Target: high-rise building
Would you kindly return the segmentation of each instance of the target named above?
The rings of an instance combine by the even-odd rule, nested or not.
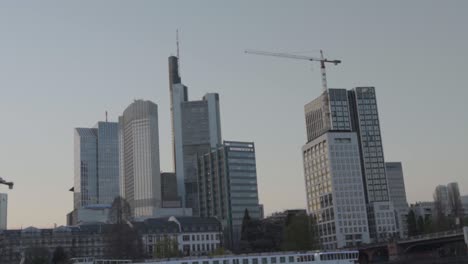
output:
[[[453,182],[448,184],[447,183],[448,199],[449,207],[451,216],[460,218],[456,221],[462,221],[461,219],[463,215],[463,209],[459,187],[457,182]]]
[[[262,207],[259,203],[256,170],[255,149],[253,142],[244,142],[224,141],[223,145],[203,155],[200,155],[198,159],[198,177],[199,211],[201,217],[217,217],[223,224],[225,235],[226,245],[230,248],[236,248],[240,240],[242,221],[246,208],[251,218],[259,220],[262,216]]]
[[[325,249],[332,249],[357,245],[370,242],[366,206],[359,153],[359,146],[356,133],[350,132],[327,132],[309,142],[302,147],[308,207],[308,211],[316,220],[320,241]]]
[[[8,195],[5,193],[0,193],[0,230],[6,230],[7,228],[7,217],[8,199]]]
[[[133,217],[146,217],[155,215],[156,208],[162,208],[162,200],[159,151],[158,114],[157,105],[150,101],[136,100],[126,108],[122,116],[119,117],[119,127],[120,171],[121,195],[129,202]]]
[[[370,237],[375,240],[380,239],[385,239],[396,233],[395,217],[393,205],[388,196],[388,189],[380,130],[375,93],[374,87],[358,87],[352,90],[340,89],[329,89],[321,94],[318,98],[305,105],[305,113],[307,137],[308,142],[303,150],[314,147],[309,143],[328,133],[353,133],[358,147],[358,153],[354,153],[359,160],[364,194],[367,207],[367,213]],[[330,242],[329,246],[335,244],[341,247],[342,243]],[[319,183],[311,182],[312,189]],[[309,204],[313,198],[308,196]],[[309,173],[305,172],[306,180]]]
[[[404,180],[402,166],[401,162],[385,162],[386,169],[386,173],[388,182],[389,195],[395,209],[396,216],[397,222],[397,227],[399,231],[400,237],[408,237],[407,221],[407,217],[409,209],[407,201]]]
[[[361,156],[363,167],[364,177],[364,181],[366,189],[366,199],[369,203],[376,202],[389,201],[387,178],[386,178],[384,157],[381,134],[377,105],[376,96],[374,87],[358,87],[353,90],[349,91],[351,119],[352,119],[353,131],[357,131],[360,142]]]
[[[97,153],[97,134],[95,128],[75,128],[74,145],[74,210],[85,206],[98,203]]]
[[[449,200],[448,195],[448,190],[446,185],[439,185],[435,188],[433,196],[434,200],[434,209],[435,211],[439,211],[441,212],[436,212],[444,215],[447,216],[450,214]]]
[[[183,207],[193,208],[193,216],[198,215],[197,173],[196,169],[197,161],[197,156],[207,153],[221,144],[221,133],[219,103],[219,96],[215,93],[208,93],[201,100],[193,101],[189,101],[187,87],[182,84],[178,69],[178,57],[169,57],[169,68],[170,88],[173,135],[174,165],[178,186],[178,193],[182,198]]]
[[[78,209],[89,205],[102,204],[111,204],[114,198],[119,195],[119,174],[118,151],[118,124],[114,122],[98,122],[94,128],[75,128],[74,145],[74,209]]]
[[[177,208],[181,207],[180,197],[178,196],[177,187],[177,179],[175,173],[169,172],[164,172],[162,173],[161,174],[161,186],[162,198],[163,202],[162,206],[166,208],[168,207],[171,208]]]

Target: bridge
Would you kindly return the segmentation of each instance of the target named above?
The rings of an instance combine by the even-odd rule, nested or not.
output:
[[[358,248],[360,253],[360,264],[390,261],[393,263],[400,263],[397,261],[416,259],[439,259],[445,257],[466,256],[466,263],[468,263],[468,252],[467,248],[468,242],[468,226],[463,229],[458,229],[444,232],[432,233],[423,235],[413,236],[406,239],[363,245]]]

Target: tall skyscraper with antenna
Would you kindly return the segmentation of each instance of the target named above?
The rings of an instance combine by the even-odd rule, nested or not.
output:
[[[169,64],[169,83],[171,106],[171,112],[172,134],[174,169],[176,174],[178,187],[178,192],[182,199],[182,203],[183,207],[192,208],[194,217],[199,215],[198,204],[197,169],[197,157],[205,154],[222,143],[221,138],[221,132],[219,104],[219,95],[216,93],[211,93],[205,94],[201,100],[189,101],[188,94],[188,88],[182,82],[179,71],[179,57],[177,56],[170,56],[168,60]],[[179,46],[177,40],[177,52],[179,56]]]

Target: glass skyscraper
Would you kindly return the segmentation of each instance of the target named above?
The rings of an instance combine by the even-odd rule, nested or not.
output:
[[[389,199],[388,188],[380,129],[375,91],[374,87],[358,87],[352,90],[340,89],[329,89],[321,94],[318,98],[305,105],[306,132],[308,141],[302,155],[306,155],[308,150],[315,147],[310,143],[325,134],[334,133],[343,133],[352,134],[351,137],[356,139],[355,143],[359,151],[353,154],[359,161],[363,191],[367,207],[368,226],[370,237],[376,240],[392,236],[397,232],[396,228],[394,207]],[[317,193],[311,191],[310,188],[314,189],[319,182],[313,181],[306,184],[308,193],[309,212],[314,214],[320,210],[310,205],[311,201],[319,197]],[[306,181],[310,178],[310,169],[304,166]],[[331,174],[332,186],[334,183],[332,169],[327,167],[327,175]],[[342,153],[335,153],[336,157],[346,156],[346,150],[342,149]],[[357,203],[357,199],[351,199],[347,203]],[[342,247],[343,243],[338,241],[337,245]],[[330,238],[323,237],[327,243]],[[362,190],[353,188],[354,192]],[[306,164],[306,156],[304,156],[304,164]],[[345,164],[337,166],[349,166]],[[352,217],[357,213],[351,213]],[[335,162],[345,162],[338,160]]]
[[[202,155],[217,147],[221,144],[221,133],[219,103],[219,95],[215,93],[208,93],[201,100],[189,101],[187,87],[181,83],[181,79],[178,70],[178,58],[171,56],[169,59],[169,70],[171,105],[171,116],[173,131],[174,166],[177,179],[178,189],[178,194],[181,195],[183,207],[192,208],[194,217],[199,215],[198,200],[197,167],[197,156]]]
[[[216,149],[198,157],[198,182],[199,208],[201,217],[217,217],[223,224],[225,235],[225,239],[229,248],[236,248],[240,240],[242,221],[246,208],[251,218],[258,219],[261,217],[261,207],[259,203],[257,181],[255,151],[255,147],[253,142],[224,141],[224,144]]]
[[[101,204],[111,204],[115,197],[119,196],[119,174],[118,151],[118,138],[117,134],[118,128],[118,124],[114,122],[98,122],[94,128],[75,128],[74,145],[74,208],[77,209],[90,205]]]

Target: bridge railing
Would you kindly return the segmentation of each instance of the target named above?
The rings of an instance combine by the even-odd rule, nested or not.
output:
[[[422,235],[412,236],[404,239],[400,239],[397,241],[402,242],[418,240],[424,240],[434,238],[441,238],[451,236],[464,234],[462,229],[455,229],[457,230],[452,230],[441,232],[431,233]]]

